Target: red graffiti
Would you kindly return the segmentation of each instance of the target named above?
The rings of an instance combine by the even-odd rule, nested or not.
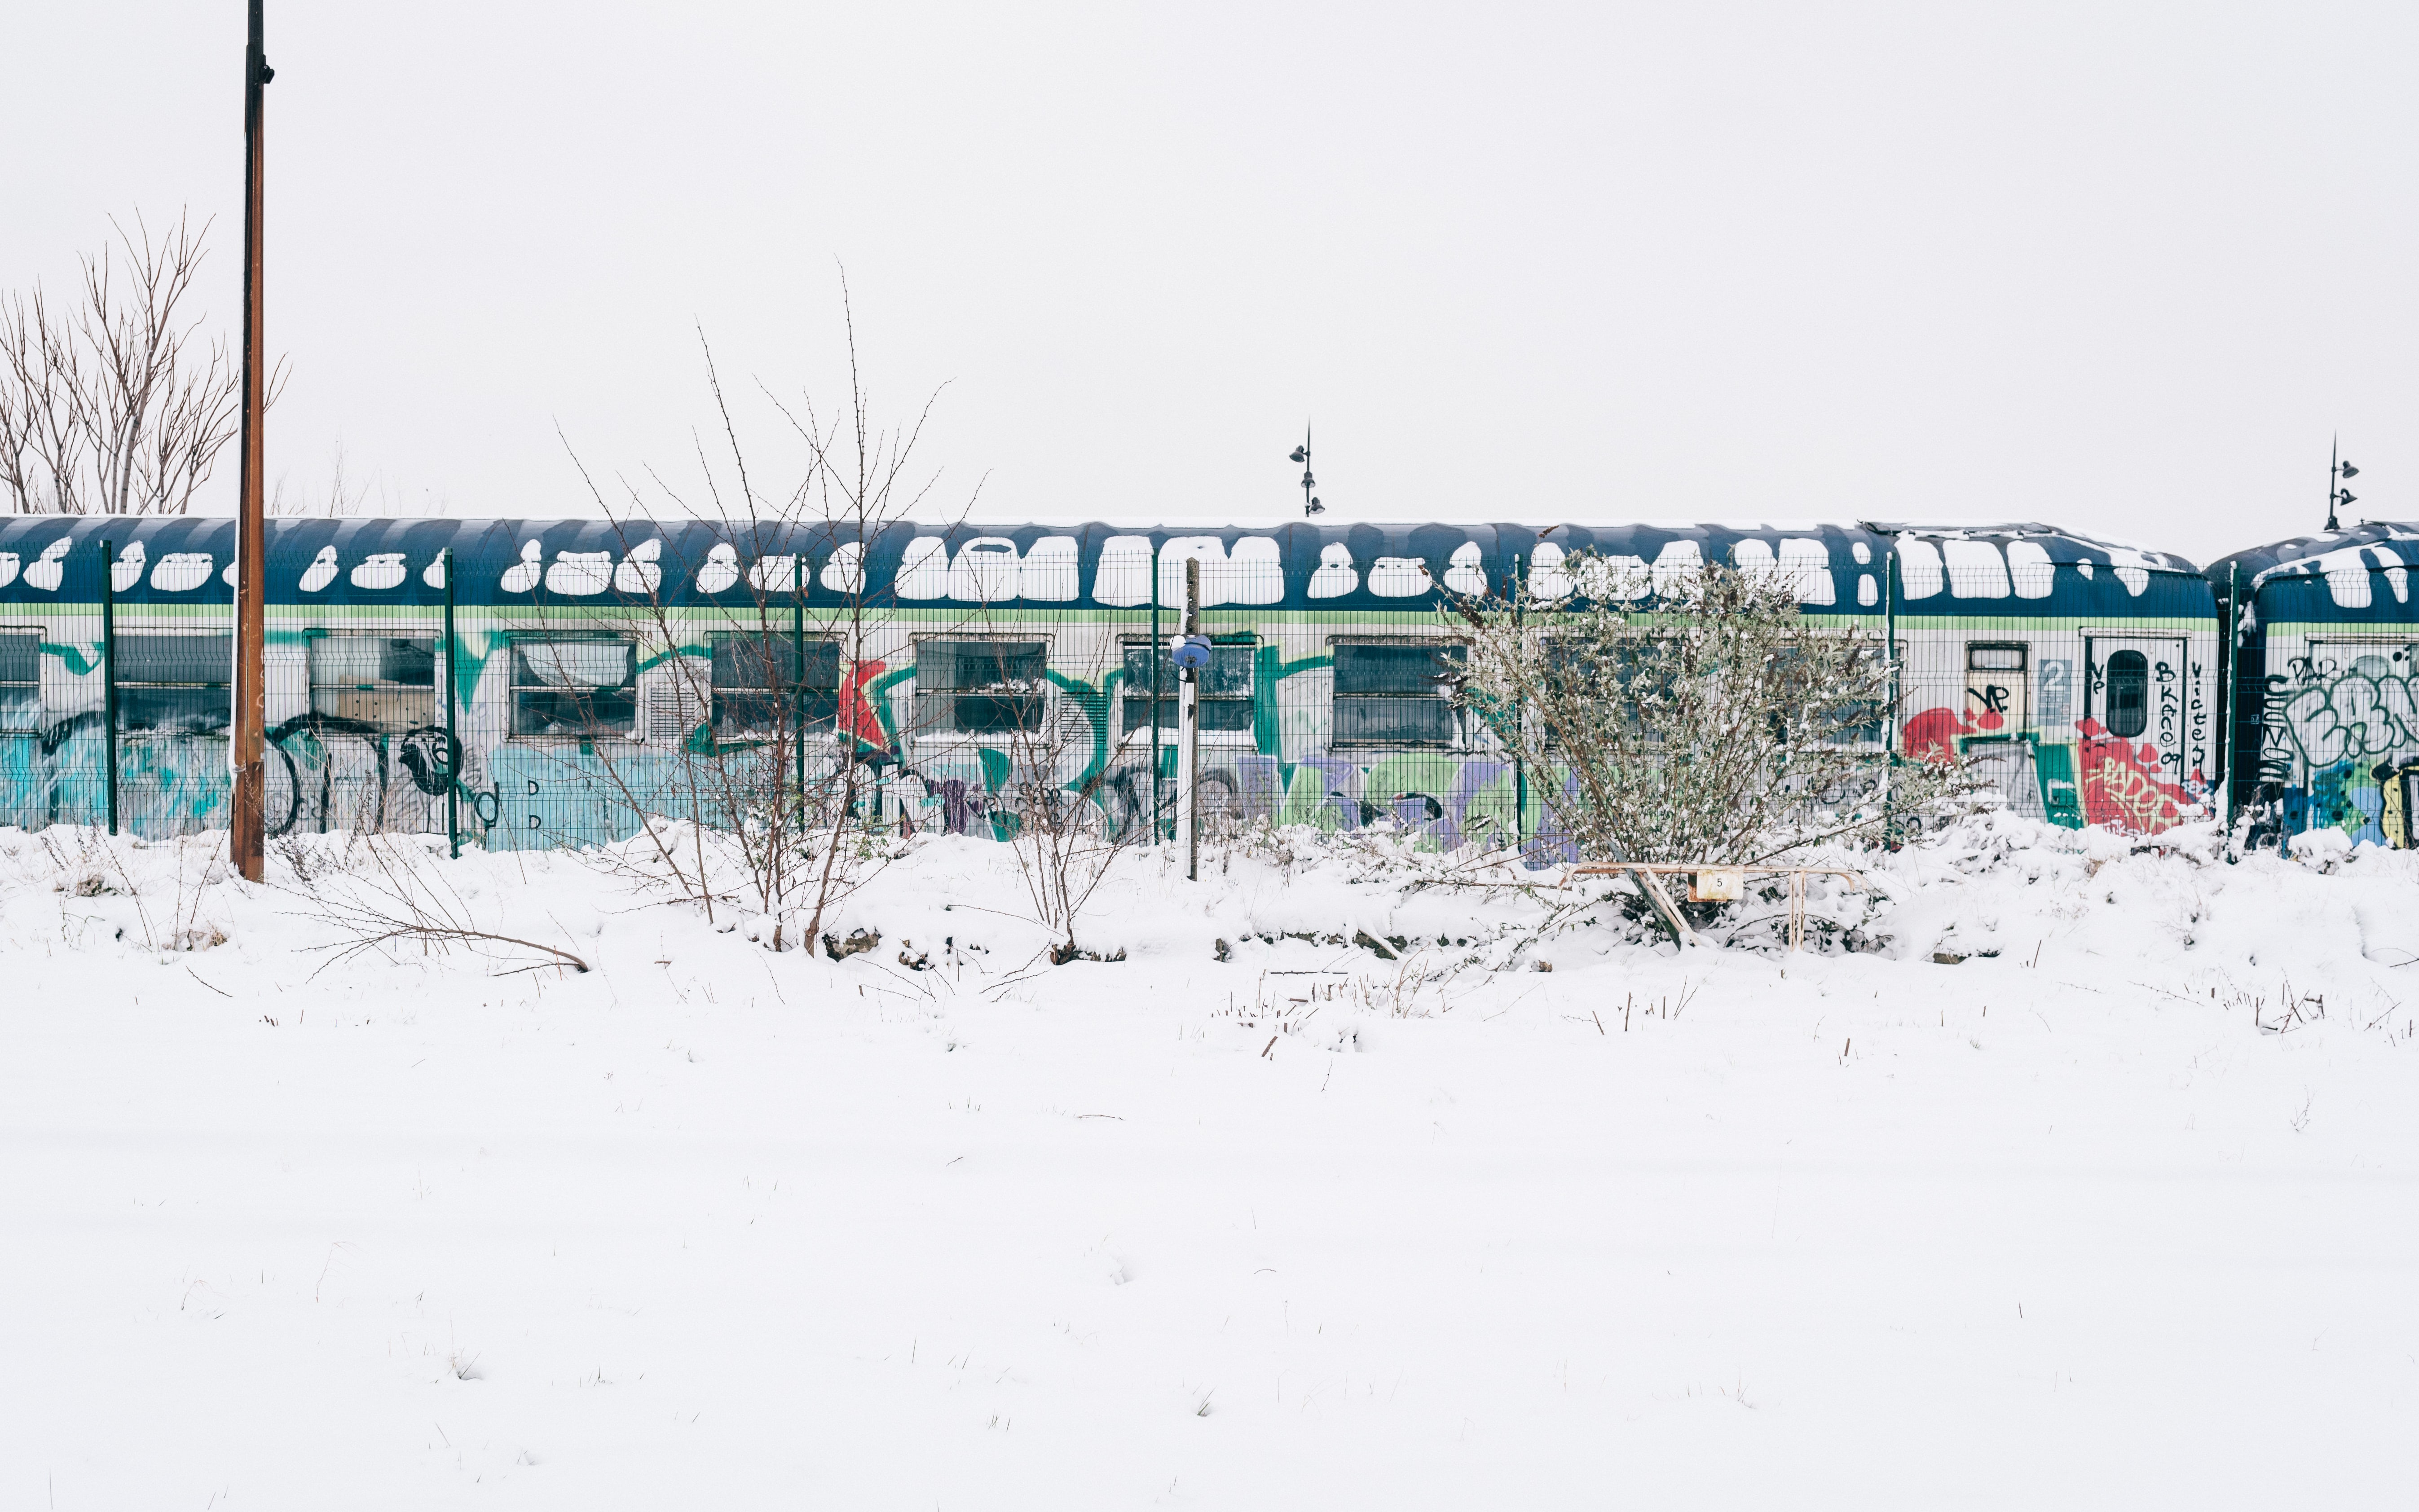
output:
[[[2114,738],[2099,721],[2087,717],[2079,722],[2078,770],[2086,822],[2137,834],[2154,834],[2200,812],[2196,795],[2207,791],[2206,779],[2196,771],[2188,786],[2171,778],[2156,745]],[[1988,712],[1979,717],[1945,706],[1918,712],[1903,724],[1900,749],[1908,759],[1948,762],[1957,759],[1960,740],[1995,732],[2005,720]]]
[[[2086,822],[2143,835],[2156,834],[2196,812],[2198,807],[2183,786],[2167,778],[2157,746],[2113,737],[2100,722],[2088,717],[2080,721],[2078,756]]]
[[[1906,721],[1902,731],[1901,752],[1909,759],[1952,763],[1958,755],[1958,739],[1986,733],[1985,728],[1951,708],[1936,707],[1917,714]],[[1997,717],[1992,716],[1991,729],[2002,722]]]
[[[841,690],[839,720],[841,732],[855,739],[861,745],[880,749],[887,748],[888,741],[877,711],[864,694],[866,687],[886,670],[882,660],[863,660],[853,664]]]

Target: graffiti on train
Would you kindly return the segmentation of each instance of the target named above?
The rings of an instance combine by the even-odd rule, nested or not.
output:
[[[272,835],[356,829],[443,830],[443,795],[459,758],[443,729],[428,727],[397,733],[331,717],[305,716],[268,730],[264,775],[267,830]],[[117,808],[121,827],[139,837],[162,839],[227,824],[232,784],[225,734],[208,731],[120,732],[116,744]],[[101,824],[109,811],[109,749],[100,712],[77,713],[46,728],[0,737],[0,824],[33,828],[54,823]]]
[[[2198,762],[2178,774],[2186,757],[2170,743],[2183,730],[2181,721],[2160,724],[2166,740],[2131,740],[2112,733],[2099,720],[2087,716],[2075,723],[2075,741],[2043,740],[2035,732],[2012,730],[1987,705],[1969,699],[1970,708],[1934,707],[1912,716],[1900,729],[1900,751],[1912,760],[1961,759],[1970,763],[1980,779],[1997,789],[2015,811],[2072,829],[2093,824],[2138,834],[2154,834],[2184,820],[2206,816],[2212,786]]]
[[[2340,662],[2319,656],[2294,658],[2286,673],[2270,677],[2271,707],[2275,710],[2274,722],[2292,754],[2312,770],[2345,762],[2377,762],[2419,745],[2419,697],[2414,697],[2413,667],[2407,648],[2385,654],[2366,654]]]
[[[1357,759],[1329,754],[1287,764],[1271,754],[1234,750],[1203,752],[1196,793],[1206,831],[1216,834],[1256,825],[1308,825],[1341,832],[1396,827],[1425,848],[1453,849],[1471,842],[1512,844],[1519,798],[1525,789],[1527,854],[1536,862],[1577,857],[1533,784],[1524,784],[1512,763],[1501,756],[1433,752],[1394,753]],[[1177,784],[1173,745],[1164,748],[1156,783],[1148,754],[1066,775],[1022,768],[1014,752],[987,746],[960,747],[910,764],[885,759],[867,760],[858,789],[863,800],[917,831],[1010,839],[1018,813],[1072,793],[1096,807],[1103,833],[1122,840],[1148,834],[1155,805],[1163,833],[1172,825]],[[694,787],[681,754],[606,756],[595,749],[504,747],[491,757],[493,826],[486,842],[494,848],[551,847],[572,840],[623,839],[638,833],[641,813],[688,817]],[[829,790],[827,768],[809,776],[809,785]]]
[[[2387,833],[2385,778],[2419,754],[2419,670],[2410,646],[2367,648],[2349,655],[2319,646],[2267,677],[2257,767],[2288,835],[2314,828],[2339,828],[2354,841],[2387,845],[2398,842]]]

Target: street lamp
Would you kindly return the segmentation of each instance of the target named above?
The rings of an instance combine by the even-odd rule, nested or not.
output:
[[[2337,512],[2339,506],[2348,506],[2355,501],[2355,496],[2340,484],[2358,474],[2359,470],[2348,460],[2339,458],[2339,438],[2331,447],[2330,486],[2327,529],[2331,532],[2338,530]]]
[[[1312,517],[1323,512],[1325,506],[1313,493],[1316,484],[1311,469],[1311,427],[1306,420],[1304,441],[1290,454],[1289,460],[1303,465],[1301,486],[1304,495],[1304,517]]]

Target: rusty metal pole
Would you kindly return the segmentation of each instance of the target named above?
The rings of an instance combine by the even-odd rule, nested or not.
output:
[[[265,58],[263,0],[250,0],[245,69],[246,177],[244,236],[244,305],[239,529],[237,551],[235,707],[230,758],[234,773],[229,857],[245,879],[262,881],[264,869],[265,582],[264,440],[265,380],[263,281],[264,88],[273,75]]]

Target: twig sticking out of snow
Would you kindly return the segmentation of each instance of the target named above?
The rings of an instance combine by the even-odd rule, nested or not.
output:
[[[439,952],[457,945],[489,953],[493,965],[510,958],[495,948],[533,952],[552,959],[516,966],[515,972],[565,964],[582,975],[591,967],[572,951],[474,927],[470,908],[433,869],[414,866],[392,855],[389,847],[373,840],[368,847],[376,874],[356,876],[322,890],[292,893],[309,903],[303,914],[340,932],[346,938],[315,949],[332,952],[312,975],[363,953],[389,954],[389,946],[410,942]]]

